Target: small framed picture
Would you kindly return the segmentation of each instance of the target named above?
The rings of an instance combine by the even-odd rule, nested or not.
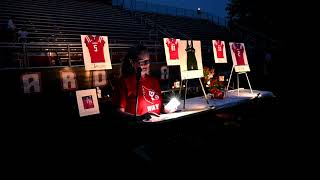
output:
[[[220,76],[218,77],[219,81],[224,81],[224,76]]]
[[[86,90],[82,90],[76,91],[76,93],[78,108],[80,117],[85,116],[96,114],[98,114],[100,113],[99,108],[99,106],[97,98],[96,89],[90,89]]]

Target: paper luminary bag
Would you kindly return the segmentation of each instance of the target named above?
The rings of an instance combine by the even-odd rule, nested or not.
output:
[[[81,35],[82,48],[85,67],[86,70],[95,70],[112,69],[110,57],[109,47],[108,42],[108,37],[106,36],[92,35]]]

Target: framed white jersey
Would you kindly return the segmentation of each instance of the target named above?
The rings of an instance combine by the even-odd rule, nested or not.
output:
[[[108,37],[106,36],[92,35],[81,35],[81,38],[83,53],[85,68],[87,70],[95,70],[112,69],[110,57],[108,41]]]
[[[181,39],[169,38],[163,38],[164,44],[164,48],[165,52],[166,60],[168,66],[175,66],[180,65],[179,56],[179,50],[180,44],[179,46],[180,40]]]
[[[214,59],[215,63],[227,63],[226,51],[225,46],[225,42],[220,40],[212,40],[213,47]]]
[[[233,63],[234,69],[235,67],[235,72],[249,72],[250,70],[249,66],[245,49],[244,43],[230,42],[229,44],[232,57]]]

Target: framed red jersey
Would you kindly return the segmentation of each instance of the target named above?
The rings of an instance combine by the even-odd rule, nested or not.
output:
[[[108,37],[106,36],[92,35],[81,35],[81,37],[83,53],[85,68],[87,70],[97,70],[108,69],[112,69],[110,58],[109,48],[108,41]]]
[[[179,47],[180,39],[170,38],[163,38],[164,44],[164,48],[165,52],[166,60],[168,66],[173,66],[180,65],[179,56]]]
[[[236,72],[246,72],[250,71],[250,70],[249,66],[245,49],[245,47],[244,43],[230,42],[229,44],[232,57],[234,67]]]
[[[215,63],[227,63],[226,51],[225,46],[225,42],[220,40],[212,40],[213,48],[214,57]]]

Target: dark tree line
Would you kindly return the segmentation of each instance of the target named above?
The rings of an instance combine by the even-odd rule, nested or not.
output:
[[[250,0],[230,0],[226,7],[226,12],[227,10],[229,23],[230,27],[237,25],[243,26],[253,31],[257,32],[262,33],[275,40],[281,39],[281,35],[282,27],[287,21],[283,18],[287,14],[286,7],[281,7],[279,1],[271,0],[266,1],[266,0],[262,1]],[[288,3],[287,8],[290,8],[290,5]]]

